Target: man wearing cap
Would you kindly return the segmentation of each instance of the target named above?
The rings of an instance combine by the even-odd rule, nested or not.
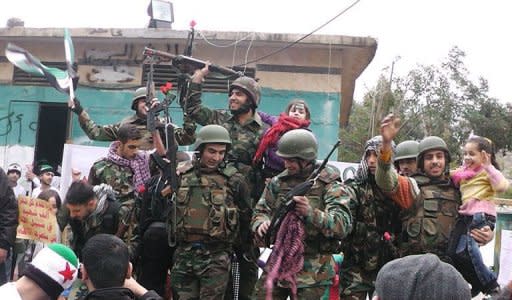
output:
[[[50,244],[39,252],[27,267],[23,275],[15,282],[6,283],[0,287],[0,298],[12,300],[44,300],[57,299],[63,291],[71,286],[77,277],[79,264],[77,257],[71,249],[61,244]]]
[[[218,125],[206,125],[199,130],[194,148],[197,152],[196,157],[193,161],[186,161],[177,168],[180,175],[180,186],[176,197],[177,207],[177,241],[178,245],[175,251],[175,262],[171,270],[171,285],[174,296],[178,299],[222,299],[225,294],[230,274],[230,257],[233,250],[233,245],[239,237],[240,220],[249,222],[251,215],[250,198],[245,178],[233,166],[224,164],[225,156],[231,146],[230,136],[226,129]]]
[[[74,107],[70,109],[77,114],[81,128],[91,140],[104,141],[114,141],[118,139],[118,129],[124,124],[131,124],[137,127],[141,132],[143,136],[141,141],[141,150],[151,150],[155,148],[152,135],[147,129],[147,114],[148,108],[146,102],[147,91],[146,87],[141,87],[134,92],[131,105],[131,109],[135,111],[133,115],[126,118],[117,123],[106,125],[99,125],[95,123],[81,105],[77,98],[74,99]],[[175,128],[175,136],[179,145],[191,145],[194,141],[195,125],[186,124],[187,130],[180,128]],[[159,100],[155,97],[151,102],[152,106],[156,106]]]
[[[189,116],[200,125],[217,124],[227,129],[231,138],[232,146],[226,155],[227,161],[233,163],[240,172],[246,176],[253,203],[259,199],[264,186],[263,178],[260,167],[253,166],[252,161],[258,147],[260,139],[268,127],[256,112],[261,96],[260,88],[257,82],[249,77],[241,77],[232,82],[229,88],[228,99],[229,112],[210,109],[201,104],[202,83],[209,72],[207,67],[196,71],[188,87],[188,92],[184,102],[180,103]],[[241,224],[248,229],[240,234],[247,239],[236,250],[240,263],[240,299],[249,299],[257,279],[257,266],[255,262],[259,254],[258,248],[253,247],[250,239],[249,224]]]
[[[412,299],[417,300],[440,299],[463,300],[471,299],[470,287],[461,274],[452,266],[440,260],[437,255],[429,254],[412,255],[397,259],[387,263],[378,273],[375,285],[375,296],[372,300],[405,300]]]
[[[8,166],[7,175],[9,182],[9,184],[13,190],[15,196],[17,199],[19,195],[26,195],[26,191],[24,187],[22,185],[18,184],[18,180],[20,179],[21,175],[21,166],[17,163],[12,163]]]
[[[32,198],[37,198],[41,192],[48,190],[53,190],[57,192],[59,192],[59,190],[51,185],[53,178],[55,174],[54,169],[51,165],[44,163],[40,165],[39,165],[37,169],[37,174],[40,182],[40,186],[37,187],[32,190]]]

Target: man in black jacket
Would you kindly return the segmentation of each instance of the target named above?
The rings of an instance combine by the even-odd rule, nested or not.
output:
[[[153,291],[149,291],[136,282],[131,276],[132,272],[132,266],[129,260],[128,246],[119,238],[113,235],[105,234],[98,234],[88,240],[82,251],[82,265],[81,269],[82,275],[82,279],[86,284],[89,291],[84,300],[103,299],[129,299],[152,300],[159,300],[164,299]]]
[[[12,189],[9,185],[8,179],[3,169],[0,168],[0,285],[6,283],[8,280],[6,273],[6,267],[5,263],[9,254],[9,250],[13,246],[16,235],[16,231],[18,223],[18,205]]]

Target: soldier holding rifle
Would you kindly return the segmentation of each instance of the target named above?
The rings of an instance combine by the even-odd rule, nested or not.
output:
[[[352,229],[352,218],[349,207],[349,199],[343,192],[339,171],[328,165],[313,178],[310,177],[318,167],[316,163],[318,144],[313,134],[306,129],[296,129],[286,132],[279,141],[277,154],[284,159],[285,171],[273,178],[266,187],[261,198],[256,205],[251,227],[256,236],[261,239],[269,234],[271,221],[275,216],[290,190],[308,180],[314,180],[311,188],[302,195],[292,197],[294,210],[288,212],[277,232],[272,253],[265,268],[265,272],[258,282],[254,299],[288,299],[321,299],[326,295],[332,295],[336,299],[340,297],[337,282],[338,265],[334,254],[339,252],[340,242]]]

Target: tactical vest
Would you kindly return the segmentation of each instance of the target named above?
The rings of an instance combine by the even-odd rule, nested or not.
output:
[[[400,208],[375,185],[369,182],[360,183],[350,180],[344,184],[356,194],[352,196],[358,200],[351,202],[351,209],[353,216],[353,230],[343,247],[346,254],[346,261],[359,266],[366,271],[376,271],[387,262],[397,257],[398,255],[395,245],[395,241],[391,240],[387,241],[383,238],[386,231],[393,237],[399,236],[401,230],[401,226],[399,216],[400,212]]]
[[[403,252],[402,255],[406,255],[428,253],[434,253],[441,257],[446,257],[446,250],[450,234],[455,224],[458,213],[458,209],[461,204],[461,199],[459,191],[452,185],[451,181],[447,180],[440,182],[432,182],[428,177],[421,175],[414,175],[413,177],[418,184],[420,191],[418,198],[409,209],[403,211],[401,216],[403,223],[402,243],[401,248]]]
[[[306,239],[304,243],[305,254],[329,254],[338,253],[340,249],[340,240],[326,237],[312,224],[306,221],[305,225]],[[335,181],[339,178],[339,174],[333,174],[335,172],[323,170],[320,174],[319,178],[306,195],[312,208],[324,211],[325,207],[325,201],[324,199],[325,193],[331,183]],[[289,191],[295,186],[305,181],[303,179],[291,176],[287,176],[286,171],[279,176],[279,190],[277,194],[277,199],[280,199],[279,203],[275,203],[279,206],[282,200]]]
[[[239,225],[239,212],[233,201],[233,195],[228,182],[229,177],[237,172],[235,168],[228,168],[208,174],[202,173],[196,166],[181,176],[181,183],[177,195],[177,228],[178,242],[193,242],[197,241],[206,242],[211,242],[218,241],[232,243],[237,236]]]

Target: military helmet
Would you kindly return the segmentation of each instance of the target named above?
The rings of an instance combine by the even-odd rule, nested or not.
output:
[[[237,78],[230,86],[229,89],[229,94],[232,94],[231,93],[234,88],[238,88],[248,95],[248,96],[252,101],[255,109],[256,108],[257,108],[260,102],[261,92],[261,90],[259,84],[252,78],[245,76]]]
[[[309,130],[303,129],[295,129],[287,132],[281,137],[278,143],[278,149],[276,153],[279,156],[283,158],[298,158],[309,161],[317,159],[318,145],[315,137]]]
[[[147,88],[145,87],[139,87],[134,93],[132,100],[131,109],[137,111],[137,106],[138,100],[146,97],[147,95]]]
[[[445,163],[447,168],[451,160],[450,154],[447,145],[444,140],[437,136],[426,136],[421,142],[420,140],[417,159],[418,168],[423,170],[423,158],[426,152],[432,150],[440,150],[444,151],[445,155]]]
[[[396,148],[396,152],[394,160],[395,162],[399,160],[405,159],[416,158],[418,154],[419,150],[419,142],[412,140],[407,140],[398,144]]]
[[[231,145],[231,141],[230,136],[227,130],[221,126],[217,125],[208,125],[201,128],[197,133],[196,137],[196,141],[194,145],[194,151],[198,151],[201,146],[205,144],[222,144]]]

